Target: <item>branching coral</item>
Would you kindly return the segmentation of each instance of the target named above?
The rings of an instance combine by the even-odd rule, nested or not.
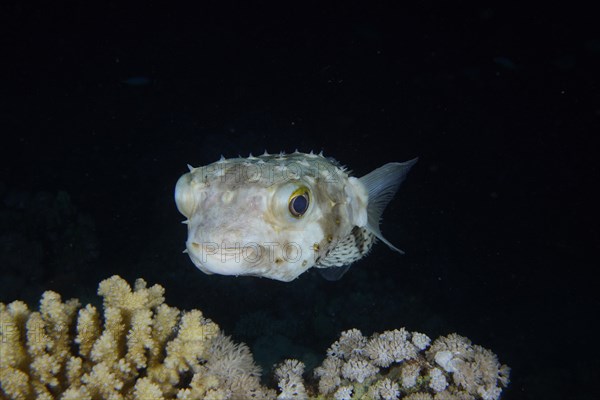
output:
[[[322,365],[315,369],[315,375],[319,380],[319,390],[322,395],[333,394],[333,398],[372,399],[413,399],[458,400],[469,399],[498,400],[503,389],[508,385],[509,368],[499,363],[496,356],[490,351],[480,346],[472,345],[468,339],[455,334],[439,338],[429,347],[431,340],[425,335],[402,328],[373,335],[366,339],[359,330],[354,329],[342,333],[339,340],[331,346]]]
[[[467,338],[454,334],[437,339],[426,353],[429,361],[434,362],[451,375],[456,385],[473,396],[479,396],[485,400],[493,400],[499,398],[501,391],[501,387],[508,385],[510,369],[505,365],[500,365],[495,354],[489,350],[477,345],[473,345]]]
[[[256,398],[274,397],[274,391],[263,390],[258,381],[258,370],[246,346],[234,344],[220,333],[217,325],[204,317],[200,311],[181,312],[164,304],[164,289],[157,285],[148,288],[143,280],[137,279],[133,290],[121,277],[114,276],[100,283],[98,292],[104,299],[102,316],[94,306],[88,305],[82,309],[76,300],[62,301],[58,294],[48,291],[43,294],[39,311],[30,311],[24,303],[16,301],[8,305],[0,304],[0,382],[3,394],[12,399],[144,399],[165,399],[170,398],[193,399],[205,397],[228,398],[233,394],[241,396],[251,395]]]
[[[308,397],[303,381],[302,375],[304,371],[304,364],[298,360],[287,359],[276,368],[275,373],[280,391],[279,399],[304,399]]]
[[[274,369],[279,391],[263,387],[260,382],[260,372],[247,345],[234,342],[198,310],[184,312],[164,304],[164,289],[157,284],[149,288],[141,278],[136,281],[133,289],[120,277],[114,276],[100,283],[98,294],[103,297],[103,312],[90,304],[82,308],[77,300],[63,301],[57,293],[47,291],[42,296],[38,311],[32,311],[21,301],[0,305],[0,398],[20,400],[39,399],[86,400],[234,399],[328,399],[497,400],[508,383],[509,368],[500,364],[492,352],[456,334],[438,338],[432,343],[426,335],[401,328],[365,337],[359,330],[353,329],[341,333],[340,338],[329,347],[325,361],[311,373],[316,379],[304,379],[304,364],[296,360],[285,360]]]

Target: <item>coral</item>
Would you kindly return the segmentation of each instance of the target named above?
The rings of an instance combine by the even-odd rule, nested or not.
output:
[[[352,386],[342,386],[338,388],[333,397],[336,400],[351,400],[352,398],[353,390]]]
[[[346,379],[360,383],[362,383],[369,377],[374,375],[378,372],[378,368],[374,366],[367,361],[363,359],[359,359],[358,357],[354,357],[343,364],[342,369],[342,376]]]
[[[430,346],[431,340],[425,335],[402,328],[375,334],[366,339],[359,330],[353,329],[342,333],[339,340],[331,346],[322,365],[316,368],[314,374],[319,380],[318,386],[321,395],[327,396],[333,392],[334,398],[371,399],[392,399],[403,398],[415,400],[463,400],[472,399],[495,400],[499,399],[503,388],[508,385],[509,368],[499,363],[494,353],[480,346],[474,345],[467,339],[456,334],[438,338]]]
[[[394,362],[398,363],[408,359],[415,358],[420,348],[415,346],[411,340],[411,334],[403,328],[402,329],[385,332],[370,339],[366,347],[366,354],[372,363],[380,367],[387,367]],[[429,338],[423,334],[415,333],[415,341],[426,348],[424,344],[429,342]]]
[[[291,359],[287,359],[275,369],[275,375],[278,380],[278,385],[281,392],[278,398],[283,399],[291,399],[295,398],[302,399],[307,398],[306,390],[303,381],[302,376],[305,367],[303,363],[299,361]]]
[[[0,303],[0,398],[20,400],[39,399],[43,400],[150,399],[322,399],[497,400],[509,382],[509,368],[499,363],[494,353],[454,333],[432,341],[426,335],[401,328],[366,337],[357,329],[346,330],[330,347],[322,364],[305,378],[305,365],[299,361],[287,358],[275,368],[274,375],[279,391],[261,385],[259,370],[248,347],[242,343],[236,343],[198,310],[182,311],[164,304],[164,289],[158,285],[148,287],[143,279],[136,280],[133,290],[121,277],[114,276],[100,283],[98,293],[103,299],[102,311],[89,304],[83,307],[74,299],[63,302],[59,294],[47,290],[42,296],[38,311],[31,311],[24,302]]]
[[[437,339],[426,353],[429,361],[434,362],[451,375],[457,386],[471,395],[480,397],[485,400],[493,400],[499,398],[502,386],[506,386],[509,381],[509,368],[505,365],[500,365],[495,354],[489,350],[477,345],[472,345],[469,339],[455,334]]]
[[[137,279],[133,290],[121,277],[114,276],[101,282],[97,293],[103,297],[103,314],[90,304],[82,308],[77,300],[62,301],[59,294],[49,291],[43,294],[38,311],[30,311],[25,303],[16,301],[6,305],[0,302],[0,394],[12,399],[156,399],[239,398],[243,397],[274,398],[276,392],[260,387],[259,372],[246,345],[234,343],[220,332],[217,325],[204,317],[199,310],[183,312],[164,304],[164,289],[157,284],[148,288],[143,280]]]
[[[430,382],[428,386],[436,392],[440,392],[444,391],[447,387],[448,383],[442,371],[438,368],[432,368],[429,373]]]
[[[326,395],[334,391],[338,387],[340,386],[342,380],[341,375],[341,368],[342,362],[340,358],[328,356],[324,361],[321,366],[316,368],[314,372],[315,376],[319,378],[319,392]]]
[[[420,371],[420,367],[419,363],[405,363],[401,370],[401,386],[405,389],[409,389],[413,387],[417,384],[417,380],[419,376]]]
[[[398,399],[400,394],[399,386],[396,382],[392,382],[389,378],[384,378],[369,388],[368,394],[371,398],[375,399],[392,400]]]

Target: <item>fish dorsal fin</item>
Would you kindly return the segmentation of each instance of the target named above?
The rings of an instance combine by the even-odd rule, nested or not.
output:
[[[419,159],[417,158],[401,163],[388,163],[366,175],[360,178],[368,193],[367,218],[367,229],[375,235],[380,240],[389,246],[390,248],[403,254],[404,252],[393,245],[383,237],[379,227],[380,220],[384,210],[397,191],[400,185],[405,179],[407,174],[411,168]]]

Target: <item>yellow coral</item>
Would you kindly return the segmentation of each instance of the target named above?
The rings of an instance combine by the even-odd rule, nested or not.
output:
[[[218,325],[204,318],[200,311],[195,310],[185,313],[164,304],[164,290],[159,284],[148,288],[142,279],[137,280],[133,289],[120,277],[114,276],[100,283],[98,294],[103,297],[104,312],[102,321],[96,308],[90,305],[81,308],[77,300],[62,301],[61,296],[49,290],[42,295],[39,311],[30,311],[23,302],[16,301],[8,305],[0,304],[0,395],[19,400],[40,399],[149,399],[173,398],[186,389],[180,373],[203,373],[201,366],[211,342],[219,333]],[[188,387],[191,393],[213,391],[220,387],[213,380],[192,375],[193,387]],[[199,387],[206,381],[206,389]]]

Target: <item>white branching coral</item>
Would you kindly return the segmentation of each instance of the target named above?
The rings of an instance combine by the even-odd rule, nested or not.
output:
[[[442,371],[438,368],[432,368],[429,372],[430,381],[429,386],[431,388],[436,392],[440,392],[444,391],[447,387],[448,383]]]
[[[337,341],[333,343],[327,351],[327,355],[338,358],[348,360],[354,355],[362,355],[366,344],[367,340],[358,329],[351,329],[341,333],[340,337]]]
[[[341,383],[341,373],[342,361],[340,358],[329,356],[323,361],[322,365],[318,367],[314,370],[314,374],[319,380],[319,392],[326,395],[334,391]]]
[[[280,399],[304,399],[308,397],[304,385],[302,376],[305,367],[303,363],[297,360],[288,359],[278,365],[275,371],[275,375],[278,380],[278,385],[281,391],[278,397]]]
[[[508,383],[509,368],[499,364],[495,355],[480,346],[472,345],[467,339],[455,334],[437,339],[432,345],[429,336],[402,328],[373,335],[367,339],[356,329],[343,332],[338,340],[327,351],[328,356],[320,367],[315,369],[315,375],[318,379],[320,394],[325,395],[346,393],[347,388],[351,387],[355,396],[361,396],[367,392],[371,398],[399,398],[404,394],[406,398],[414,399],[457,400],[497,400]]]
[[[369,340],[365,348],[365,353],[374,364],[380,367],[387,367],[392,363],[398,363],[408,359],[415,358],[423,346],[427,346],[423,343],[427,341],[420,335],[416,340],[420,347],[417,347],[411,340],[411,335],[406,329],[402,328],[398,330],[387,331],[375,336]]]
[[[403,398],[403,400],[433,400],[434,398],[429,393],[425,393],[417,392],[419,393],[414,393],[408,396]]]
[[[510,369],[505,365],[501,365],[498,361],[496,355],[489,350],[477,345],[472,345],[470,340],[456,334],[451,334],[445,337],[438,338],[426,353],[428,360],[433,362],[452,375],[452,379],[457,386],[471,395],[480,397],[485,400],[497,400],[500,396],[503,387],[508,386]]]
[[[231,398],[246,398],[251,392],[255,397],[264,397],[264,391],[260,384],[261,369],[255,363],[249,348],[243,343],[236,343],[229,337],[220,332],[212,341],[210,346],[207,351],[206,363],[203,366],[206,375],[216,378],[221,384],[221,388],[225,389],[231,394]]]
[[[401,367],[401,377],[400,381],[403,388],[405,389],[409,389],[417,385],[417,379],[419,375],[421,367],[418,363],[409,362],[411,363],[404,363]]]
[[[333,398],[336,400],[352,400],[353,389],[352,386],[342,386],[335,392]]]
[[[375,384],[370,387],[368,393],[370,397],[375,400],[381,399],[382,400],[395,400],[399,398],[400,394],[399,385],[387,378],[385,378],[375,383]]]
[[[343,377],[349,380],[354,381],[361,383],[365,381],[365,379],[376,374],[379,370],[378,368],[371,364],[367,361],[363,359],[356,358],[352,358],[344,363],[341,370]]]
[[[208,360],[204,366],[208,369],[211,374],[223,379],[229,379],[230,377],[243,375],[260,376],[260,368],[255,364],[249,348],[243,343],[236,343],[229,337],[220,332],[213,340],[207,351]]]
[[[424,350],[430,345],[431,341],[431,339],[426,335],[422,333],[417,332],[413,332],[411,340],[412,344],[416,346],[419,350]]]

